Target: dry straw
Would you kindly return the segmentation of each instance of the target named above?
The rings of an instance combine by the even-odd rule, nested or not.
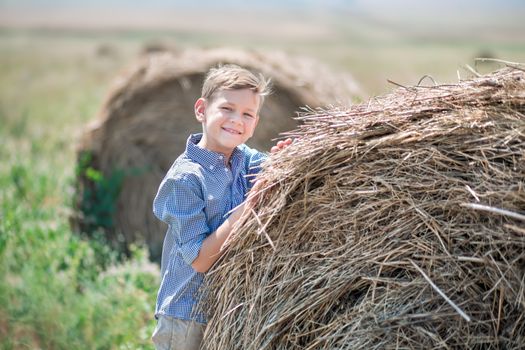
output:
[[[275,93],[266,99],[257,131],[249,144],[262,150],[267,150],[278,133],[295,128],[297,124],[293,117],[300,107],[342,103],[346,104],[362,96],[360,89],[351,75],[335,72],[317,61],[303,57],[292,56],[279,52],[248,51],[224,48],[210,49],[190,49],[175,53],[168,52],[145,55],[117,78],[97,118],[84,130],[79,148],[79,155],[89,153],[91,157],[88,166],[101,172],[109,180],[116,171],[120,171],[124,176],[118,196],[114,201],[107,196],[101,195],[103,199],[92,200],[85,194],[96,189],[92,181],[81,173],[77,183],[77,207],[81,209],[87,207],[98,213],[97,208],[108,207],[104,213],[112,222],[107,232],[110,239],[127,245],[133,242],[146,242],[154,259],[159,259],[166,227],[153,216],[151,208],[154,196],[162,178],[177,156],[183,152],[186,140],[190,133],[201,131],[201,127],[195,119],[193,110],[195,101],[199,97],[204,75],[211,67],[221,63],[234,63],[263,74],[272,80]],[[86,211],[81,210],[73,221],[80,230],[87,230],[90,218]],[[111,184],[112,190],[119,184]]]
[[[229,244],[228,250],[207,277],[209,321],[205,336],[206,349],[437,349],[519,349],[525,342],[525,74],[519,66],[453,85],[399,88],[393,93],[347,109],[312,110],[300,118],[305,124],[290,134],[298,140],[287,149],[271,157],[259,179],[265,183],[254,211],[245,217]]]

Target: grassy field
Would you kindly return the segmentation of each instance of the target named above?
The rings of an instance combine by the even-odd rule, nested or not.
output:
[[[53,38],[31,37],[20,37],[2,33],[0,41],[0,140],[0,190],[0,349],[132,349],[149,347],[149,338],[153,325],[151,317],[158,276],[157,266],[149,264],[144,250],[137,248],[134,257],[124,262],[118,262],[114,253],[104,246],[103,240],[87,241],[72,233],[68,223],[75,170],[74,146],[79,130],[96,112],[112,75],[123,62],[107,62],[93,59],[89,47],[74,44],[77,40],[61,40],[60,45],[55,45]]]
[[[67,220],[70,214],[75,172],[75,143],[84,125],[94,117],[115,75],[133,61],[147,43],[160,42],[179,47],[222,45],[282,50],[315,57],[337,69],[352,72],[369,97],[389,91],[393,86],[386,84],[387,78],[405,85],[415,85],[421,76],[429,73],[439,82],[457,82],[457,70],[464,64],[473,64],[474,57],[485,52],[505,60],[525,62],[525,43],[519,40],[486,40],[460,36],[451,38],[407,36],[370,22],[328,20],[324,18],[315,23],[324,30],[314,30],[318,35],[312,40],[312,33],[283,37],[271,32],[248,37],[229,32],[171,30],[167,31],[80,31],[0,29],[0,235],[0,349],[122,349],[151,348],[149,337],[154,326],[152,316],[158,279],[158,268],[148,262],[145,249],[136,246],[132,258],[121,261],[104,243],[103,238],[87,241],[71,231]],[[102,46],[112,48],[104,54],[99,51]]]

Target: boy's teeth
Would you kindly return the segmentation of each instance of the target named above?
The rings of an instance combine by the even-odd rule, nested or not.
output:
[[[232,129],[226,128],[225,129],[225,130],[231,133],[238,134],[239,134],[241,133],[237,131]]]

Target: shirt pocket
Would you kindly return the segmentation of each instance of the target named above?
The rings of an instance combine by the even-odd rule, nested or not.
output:
[[[204,195],[205,203],[205,211],[208,225],[212,231],[215,231],[218,226],[224,221],[224,215],[229,211],[231,203],[228,192],[222,185],[218,183],[216,184],[212,184],[206,188]]]
[[[216,191],[210,190],[212,191],[206,191],[207,193],[205,194],[206,198],[205,197],[206,208],[210,216],[211,215],[212,216],[220,210],[221,200],[220,195],[221,194]]]

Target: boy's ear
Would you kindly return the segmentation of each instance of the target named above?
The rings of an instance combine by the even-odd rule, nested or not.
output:
[[[205,99],[201,97],[195,103],[194,108],[196,119],[201,123],[205,121],[205,117],[206,101]]]

